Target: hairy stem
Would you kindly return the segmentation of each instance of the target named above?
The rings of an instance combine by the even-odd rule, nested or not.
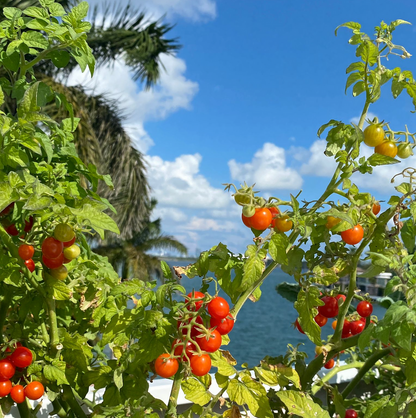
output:
[[[50,343],[55,350],[59,342],[58,327],[57,323],[56,308],[55,300],[48,298],[46,302],[47,302],[47,307],[48,313],[49,323]]]
[[[180,367],[174,378],[173,384],[169,398],[168,409],[166,414],[166,418],[176,418],[177,416],[177,402],[183,376],[182,375],[182,368]]]
[[[226,387],[225,387],[221,389],[221,390],[218,394],[214,396],[211,402],[205,407],[204,408],[203,412],[200,417],[201,418],[203,418],[207,413],[209,414],[215,406],[220,398],[224,393],[226,391]]]

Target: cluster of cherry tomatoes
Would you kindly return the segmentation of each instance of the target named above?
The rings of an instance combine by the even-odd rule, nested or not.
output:
[[[191,317],[185,320],[178,320],[178,329],[181,336],[173,341],[171,353],[163,353],[155,360],[155,371],[160,377],[169,378],[176,374],[179,368],[179,364],[178,360],[189,365],[192,373],[196,376],[203,376],[210,372],[211,366],[211,359],[208,353],[213,353],[219,349],[222,343],[222,335],[228,334],[232,329],[234,325],[234,319],[230,312],[228,302],[221,297],[216,296],[207,303],[205,301],[206,297],[202,292],[194,291],[187,295],[188,303],[187,301],[188,310],[192,312]],[[205,328],[203,319],[199,314],[204,310],[205,304],[209,315],[205,315],[209,321],[209,327]]]
[[[24,347],[19,342],[12,353],[12,354],[1,360],[0,361],[0,397],[10,396],[14,402],[19,404],[24,402],[26,398],[33,400],[38,400],[44,395],[44,387],[42,383],[37,381],[30,382],[25,386],[18,384],[13,385],[11,379],[15,376],[16,368],[21,369],[25,369],[32,363],[33,359],[32,353],[28,348]],[[10,348],[5,351],[10,353]]]
[[[352,315],[350,320],[346,319],[344,321],[342,332],[342,338],[347,338],[361,333],[365,328],[366,322],[366,318],[370,316],[373,311],[373,307],[371,303],[367,301],[360,301],[357,306],[357,313],[360,319],[356,319],[357,315]],[[329,318],[335,318],[339,312],[339,307],[346,299],[345,295],[338,294],[337,296],[323,296],[321,299],[324,305],[318,307],[318,315],[314,318],[316,323],[321,327],[324,326]],[[323,366],[327,369],[331,369],[334,365],[334,359],[331,359]],[[303,334],[305,334],[297,318],[295,324],[298,330]],[[316,354],[319,355],[322,351],[322,347],[316,347]],[[332,323],[332,327],[335,331],[337,324],[337,319]]]
[[[80,254],[80,248],[75,244],[76,236],[71,226],[65,223],[60,223],[55,227],[53,237],[49,237],[44,240],[41,247],[42,251],[42,262],[49,270],[49,274],[54,278],[58,280],[65,280],[68,275],[67,267],[63,265],[77,258]]]
[[[73,230],[68,224],[62,223],[56,226],[54,232],[54,236],[46,238],[43,242],[41,247],[42,253],[42,262],[49,270],[49,274],[54,278],[58,280],[65,280],[68,275],[67,268],[63,265],[77,258],[80,254],[80,248],[75,243],[76,238]],[[21,244],[19,247],[18,252],[21,259],[25,261],[27,267],[32,273],[35,269],[35,265],[33,258],[35,251],[34,246],[26,244]]]
[[[371,123],[364,131],[364,143],[370,147],[374,147],[374,152],[382,155],[394,158],[397,156],[403,159],[405,159],[413,155],[413,147],[409,142],[405,142],[397,145],[395,141],[386,136],[386,132],[384,131],[382,123]]]
[[[263,231],[269,228],[273,228],[277,232],[286,232],[293,228],[293,222],[288,215],[281,215],[279,209],[273,206],[271,207],[261,207],[255,208],[252,212],[251,216],[247,216],[243,211],[242,216],[242,220],[244,224],[248,227],[259,231]]]

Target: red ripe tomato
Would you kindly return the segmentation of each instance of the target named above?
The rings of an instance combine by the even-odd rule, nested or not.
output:
[[[208,309],[208,313],[214,318],[218,319],[222,319],[226,317],[229,313],[229,307],[228,303],[224,298],[220,297],[215,297],[209,302],[207,307]]]
[[[371,315],[373,311],[373,307],[372,304],[367,301],[361,301],[357,306],[357,312],[361,317],[365,318]]]
[[[380,204],[377,202],[373,204],[372,209],[373,214],[376,215],[380,212],[381,208]]]
[[[12,388],[12,384],[10,380],[6,380],[4,381],[0,381],[0,397],[4,397],[10,394],[10,392]]]
[[[32,363],[33,357],[31,350],[25,347],[17,347],[11,355],[10,359],[13,364],[17,367],[21,368],[25,368],[27,367]]]
[[[355,410],[351,409],[347,409],[349,410],[346,410],[345,414],[345,418],[358,418],[358,414]]]
[[[15,224],[9,224],[5,229],[8,234],[12,236],[16,236],[19,235],[19,232],[16,227]]]
[[[32,229],[34,223],[34,219],[31,215],[28,220],[25,220],[25,224],[24,229],[25,232],[30,232]]]
[[[357,225],[350,229],[341,232],[341,237],[342,239],[346,244],[353,245],[357,244],[363,239],[364,235],[364,231],[361,225],[357,224]]]
[[[15,385],[11,390],[10,395],[13,401],[18,404],[22,403],[25,401],[25,397],[24,388],[22,385]]]
[[[24,393],[27,398],[31,400],[37,400],[41,398],[43,396],[44,392],[44,387],[42,383],[37,381],[32,381],[34,382],[29,383],[24,390]]]
[[[331,369],[333,368],[335,363],[334,359],[331,359],[323,366],[327,369]]]
[[[351,322],[347,320],[344,320],[344,322],[342,332],[342,338],[349,338],[351,335]]]
[[[352,335],[356,335],[360,333],[364,330],[365,326],[365,323],[360,320],[356,321],[351,322],[351,333]]]
[[[25,263],[26,266],[30,272],[34,272],[36,267],[34,262],[31,258],[30,260],[26,260]]]
[[[252,228],[251,221],[250,222],[251,218],[252,217],[246,217],[243,213],[242,216],[242,220],[245,226],[246,226],[250,228]]]
[[[329,296],[324,296],[321,300],[326,304],[318,307],[318,311],[319,313],[327,318],[332,318],[338,315],[339,310],[337,298]]]
[[[252,228],[257,230],[262,231],[268,228],[270,225],[272,221],[272,214],[268,208],[256,208],[255,213],[252,217],[248,218],[250,219],[250,223]]]
[[[49,259],[55,259],[59,257],[63,252],[63,243],[53,237],[48,237],[43,241],[42,246],[42,252],[44,256],[45,257]]]
[[[66,242],[63,243],[64,248],[70,247],[74,244],[76,240],[76,236],[74,236],[70,241]]]
[[[295,325],[299,332],[302,332],[300,333],[305,334],[302,328],[301,327],[300,323],[299,323],[298,319],[296,319],[295,324]]]
[[[196,338],[196,341],[202,350],[207,352],[212,353],[218,350],[220,347],[222,343],[222,338],[220,333],[216,330],[210,330],[210,334],[209,336],[205,336],[205,335],[199,338]]]
[[[187,297],[190,299],[202,299],[205,297],[204,293],[198,291],[194,291],[194,289],[192,292],[188,293]],[[203,300],[197,300],[199,301],[194,301],[195,307],[194,309],[190,308],[190,310],[198,311],[202,306],[203,304]]]
[[[314,317],[316,323],[321,327],[322,327],[327,323],[328,319],[328,318],[319,313],[318,314],[315,318]]]
[[[0,380],[8,380],[10,379],[14,376],[15,372],[15,365],[8,358],[0,360]]]
[[[184,343],[183,341],[179,339],[175,339],[172,344],[172,350],[174,347],[174,355],[180,357],[178,356],[182,356],[181,360],[186,362],[186,357],[183,353],[184,347]],[[194,344],[189,341],[188,341],[186,345],[185,352],[189,359],[193,356],[195,351],[197,351],[197,350]]]
[[[190,364],[192,373],[196,376],[203,376],[210,372],[211,366],[211,359],[209,355],[207,354],[203,354],[201,355],[194,355],[191,359]]]
[[[174,358],[171,357],[169,353],[166,353],[162,354],[156,359],[155,364],[155,370],[158,375],[165,378],[169,378],[176,374],[177,370],[178,372],[179,365],[178,361]]]
[[[26,261],[32,259],[33,256],[35,251],[34,252],[34,247],[30,245],[23,244],[19,246],[18,252],[19,256],[21,259]]]
[[[225,335],[227,334],[233,329],[234,325],[234,318],[230,313],[226,318],[222,319],[218,319],[211,317],[210,322],[210,327],[212,328],[216,327],[216,329],[221,335]]]
[[[0,211],[0,217],[4,216],[8,216],[6,215],[10,214],[14,207],[14,203],[12,203],[6,207],[1,213]]]
[[[64,256],[62,252],[57,258],[51,259],[48,258],[43,255],[42,256],[42,261],[44,265],[50,269],[56,269],[62,266],[64,261]]]

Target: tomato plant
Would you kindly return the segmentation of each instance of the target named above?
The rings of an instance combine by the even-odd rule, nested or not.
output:
[[[32,362],[33,358],[32,352],[28,348],[24,347],[21,346],[16,348],[11,355],[10,359],[11,361],[14,365],[15,366],[19,368],[25,368],[29,366]]]
[[[351,245],[355,245],[359,243],[363,239],[364,235],[364,231],[361,225],[357,223],[353,228],[345,230],[346,231],[341,232],[341,237],[343,241],[347,244]]]
[[[7,380],[11,379],[14,376],[15,372],[15,366],[11,360],[7,359],[4,359],[0,360],[0,379]]]
[[[358,303],[357,308],[357,312],[360,316],[365,318],[371,315],[373,311],[373,307],[372,304],[367,301],[362,301]]]
[[[283,215],[274,219],[274,228],[276,231],[285,232],[289,231],[293,226],[293,221],[289,219],[289,215]]]
[[[34,250],[33,246],[24,244],[21,244],[18,250],[19,257],[23,260],[26,261],[32,259],[32,258],[34,254]]]
[[[233,314],[228,314],[225,318],[221,319],[216,319],[218,318],[211,317],[210,322],[210,327],[213,328],[215,327],[218,332],[222,335],[226,335],[227,334],[233,329],[234,325],[234,319],[232,315]]]
[[[218,330],[210,330],[208,334],[209,335],[203,335],[200,337],[196,338],[196,341],[200,348],[204,351],[209,352],[207,353],[212,353],[218,350],[220,347],[222,343],[222,339],[221,335]]]
[[[10,394],[12,388],[12,384],[10,380],[4,380],[0,381],[0,397],[4,397]]]
[[[207,306],[208,312],[212,317],[216,319],[221,319],[219,320],[226,318],[230,311],[229,312],[229,307],[228,303],[224,298],[220,297],[216,297],[210,301]]]
[[[399,158],[404,159],[409,158],[412,154],[413,156],[413,150],[412,146],[408,143],[403,143],[398,146],[397,155]]]
[[[391,141],[385,141],[375,147],[374,151],[379,154],[393,158],[396,157],[396,156],[398,152],[398,148],[395,142]]]
[[[318,308],[319,314],[327,318],[332,318],[337,316],[339,311],[338,302],[338,300],[334,297],[328,296],[324,296],[321,300],[324,304],[323,306],[319,306]]]
[[[191,367],[192,373],[196,376],[205,376],[210,371],[212,363],[211,360],[210,356],[207,354],[203,354],[201,355],[196,355],[192,357],[191,362]]]

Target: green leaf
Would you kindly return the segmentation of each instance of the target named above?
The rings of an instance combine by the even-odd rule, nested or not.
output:
[[[64,362],[55,361],[54,360],[53,365],[46,364],[43,369],[43,373],[46,379],[57,383],[58,385],[69,384],[64,371],[62,369],[62,364],[65,371],[66,364]]]
[[[21,38],[27,46],[32,47],[30,48],[47,49],[49,45],[49,44],[48,40],[39,32],[31,31],[26,31],[28,32],[23,32]]]
[[[358,81],[353,87],[353,91],[352,93],[354,97],[358,96],[366,90],[366,87],[364,82],[362,81]]]
[[[18,8],[14,7],[3,7],[2,10],[4,15],[7,19],[11,20],[19,18],[22,14],[22,10]]]
[[[412,334],[415,328],[414,325],[411,325],[406,322],[402,322],[394,325],[391,331],[391,336],[399,346],[408,351],[412,350],[411,349]]]
[[[408,220],[404,222],[402,229],[401,228],[400,233],[403,243],[406,247],[409,252],[410,253],[414,253],[413,252],[415,248],[415,243],[416,233],[413,220],[412,219],[408,219]]]
[[[360,80],[362,80],[362,78],[361,74],[357,72],[354,72],[349,75],[349,76],[346,83],[345,92],[346,93],[349,87],[356,82]]]
[[[33,84],[27,89],[19,106],[19,116],[24,116],[33,112],[37,112],[40,109],[37,103],[37,98],[38,90],[40,82],[38,81]]]
[[[2,211],[9,205],[17,199],[17,196],[13,193],[13,189],[10,184],[6,183],[0,183],[0,212]]]
[[[14,168],[18,166],[23,167],[27,167],[29,164],[29,160],[28,156],[24,151],[19,149],[19,148],[14,147],[7,149],[7,155],[3,155],[5,156],[3,157],[7,159],[8,166],[9,165]]]
[[[406,83],[402,82],[400,82],[394,78],[392,81],[391,89],[393,97],[396,99],[401,93],[406,85]]]
[[[364,42],[359,45],[356,52],[356,57],[360,56],[364,62],[366,62],[371,66],[372,66],[377,63],[378,53],[379,55],[379,50],[376,45],[374,45],[371,41],[365,40]]]
[[[280,234],[276,233],[271,238],[269,245],[269,252],[271,256],[274,260],[280,264],[287,264],[288,260],[286,250],[288,248],[289,244],[288,238],[284,234]]]
[[[330,418],[330,415],[311,399],[309,395],[305,393],[291,390],[284,391],[280,391],[275,393],[279,398],[285,405],[289,413],[303,418]]]
[[[314,267],[313,272],[314,274],[313,281],[318,284],[322,284],[326,286],[328,286],[338,281],[338,277],[335,273],[333,269],[322,265],[323,266],[319,265]]]
[[[374,325],[370,323],[370,325],[360,334],[358,342],[358,346],[361,352],[364,352],[370,345],[371,338]]]
[[[346,72],[347,74],[353,71],[363,71],[365,70],[365,66],[363,62],[359,61],[361,62],[356,62],[349,65],[349,66],[346,70]]]
[[[239,405],[247,405],[251,413],[258,418],[272,418],[273,414],[270,408],[269,402],[266,391],[262,384],[254,380],[249,376],[243,375],[240,382],[238,379],[231,379],[227,388],[227,393],[231,401],[236,403]]]
[[[383,165],[396,164],[401,162],[399,161],[394,158],[386,156],[379,154],[375,153],[369,157],[367,161],[371,166],[379,166]]]
[[[353,30],[354,33],[359,33],[361,26],[359,23],[350,21],[340,25],[335,29],[335,35],[337,35],[338,29],[342,27],[348,28]]]
[[[385,267],[377,265],[371,264],[369,268],[363,272],[358,274],[359,277],[368,278],[372,278],[376,276],[385,271]]]
[[[52,4],[48,6],[50,13],[52,16],[59,17],[63,16],[66,14],[65,10],[61,4],[57,3],[52,3]]]
[[[295,386],[296,388],[300,388],[300,378],[297,372],[291,367],[286,366],[282,365],[270,365],[262,363],[262,367],[255,367],[254,370],[257,377],[261,382],[271,387],[279,385],[280,386],[287,386],[291,381]]]
[[[161,268],[163,272],[163,276],[167,279],[169,280],[173,280],[174,278],[173,272],[168,264],[163,260],[161,260]]]
[[[116,224],[113,219],[106,214],[100,211],[94,207],[89,204],[85,204],[82,208],[78,209],[70,208],[71,212],[76,215],[80,222],[84,224],[89,226],[98,231],[107,230],[119,234],[120,232]],[[103,234],[100,231],[100,235],[104,238]]]
[[[55,279],[46,273],[45,272],[46,278],[46,282],[48,286],[47,290],[50,295],[51,295],[53,299],[62,301],[67,300],[69,300],[72,296],[72,292],[70,288],[63,282]]]
[[[185,398],[192,402],[202,406],[206,405],[211,399],[211,397],[204,385],[197,379],[189,376],[186,380],[182,381],[181,387],[185,395]]]
[[[319,299],[320,293],[318,287],[310,287],[307,292],[303,289],[299,292],[297,300],[294,305],[299,314],[299,321],[302,328],[305,333],[315,345],[322,346],[321,335],[321,329],[314,320],[314,318],[318,312],[316,307],[324,305],[324,303]]]
[[[244,291],[249,288],[251,284],[252,284],[260,277],[264,270],[265,266],[264,260],[266,256],[267,252],[265,249],[258,249],[256,245],[248,245],[245,255],[247,258],[244,264],[244,269],[242,281],[240,290]]]
[[[389,400],[389,396],[386,396],[378,400],[370,402],[367,405],[366,411],[364,417],[365,418],[379,418],[380,414],[384,407],[388,404]]]
[[[67,66],[70,60],[70,54],[66,51],[59,50],[57,51],[53,51],[48,54],[48,58],[50,58],[53,64],[58,68],[63,68]]]
[[[29,7],[23,10],[23,15],[24,13],[27,17],[28,16],[44,20],[49,23],[49,16],[46,10],[42,9],[43,8],[36,7],[32,6],[34,7]]]
[[[123,372],[121,368],[116,368],[114,371],[114,380],[113,378],[114,383],[119,390],[123,387]]]
[[[233,365],[229,363],[225,357],[223,355],[221,350],[218,350],[210,355],[212,360],[212,364],[213,366],[218,368],[218,373],[219,373],[224,376],[231,376],[235,374],[237,372]]]
[[[24,209],[33,211],[40,210],[50,207],[51,203],[52,203],[52,199],[49,197],[43,196],[45,197],[40,197],[36,195],[31,195],[24,206]]]

